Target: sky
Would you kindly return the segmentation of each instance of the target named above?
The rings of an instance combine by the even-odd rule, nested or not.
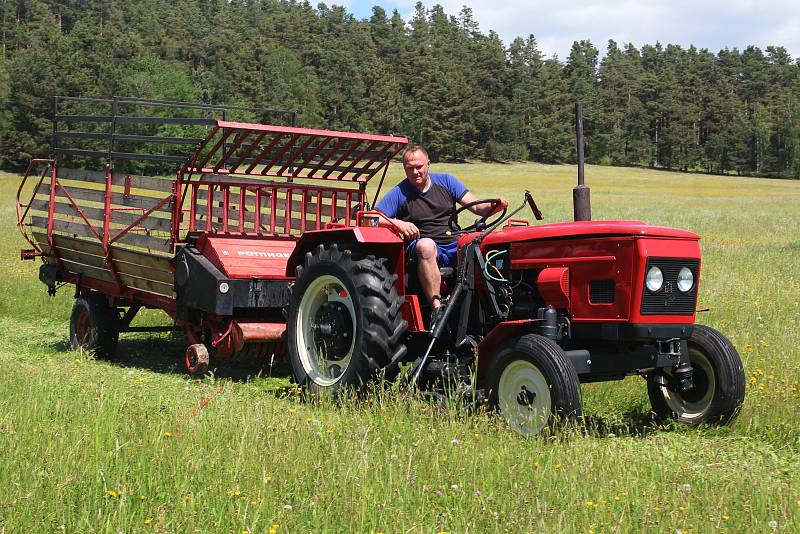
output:
[[[543,54],[548,58],[556,54],[561,61],[567,58],[573,41],[588,39],[603,53],[610,38],[621,46],[629,42],[640,48],[646,44],[677,44],[686,49],[691,45],[716,53],[725,48],[742,50],[751,44],[765,50],[769,45],[784,46],[793,58],[800,58],[800,0],[644,0],[423,0],[427,8],[439,3],[448,15],[457,16],[463,5],[469,5],[483,35],[494,29],[507,46],[515,37],[534,35]],[[381,5],[390,15],[395,8],[407,22],[412,17],[416,0],[337,0],[328,3],[346,6],[347,10],[358,18],[369,18],[373,5]]]

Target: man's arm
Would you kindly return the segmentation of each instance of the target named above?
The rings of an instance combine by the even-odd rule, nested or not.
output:
[[[470,211],[482,217],[486,217],[507,208],[508,204],[507,200],[499,197],[500,203],[496,205],[489,202],[482,203],[468,208]],[[476,201],[481,200],[468,190],[461,197],[458,201],[462,206]]]
[[[391,228],[393,225],[399,232],[400,236],[404,238],[404,240],[411,240],[419,238],[420,234],[419,230],[415,224],[411,222],[389,217],[384,214],[385,218],[381,217],[379,220],[379,226]]]
[[[413,223],[396,218],[404,198],[401,190],[398,186],[388,192],[386,196],[379,201],[375,209],[385,215],[378,220],[381,227],[393,227],[397,229],[400,236],[405,240],[411,240],[420,237],[419,229]]]

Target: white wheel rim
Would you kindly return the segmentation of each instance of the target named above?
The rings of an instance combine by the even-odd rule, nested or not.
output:
[[[304,370],[311,381],[320,386],[330,386],[338,382],[345,373],[352,359],[355,341],[355,335],[356,315],[352,297],[341,281],[337,277],[330,275],[324,275],[313,280],[304,293],[300,303],[295,325],[296,329],[296,347],[299,358]],[[341,332],[341,336],[350,336],[349,348],[345,354],[329,359],[324,346],[318,346],[315,339],[316,317],[325,303],[338,303],[344,306],[349,313],[353,328],[350,332]]]
[[[530,436],[538,434],[547,423],[551,412],[551,396],[549,386],[544,376],[536,366],[525,360],[514,360],[506,366],[500,377],[498,388],[498,403],[501,414],[513,430],[524,436]]]
[[[661,388],[666,405],[681,419],[685,421],[691,421],[702,418],[706,413],[712,402],[716,388],[716,378],[712,365],[705,353],[694,347],[689,347],[689,359],[695,371],[695,384],[698,385],[698,370],[706,375],[707,388],[701,397],[691,400],[678,392],[673,392],[663,385]]]

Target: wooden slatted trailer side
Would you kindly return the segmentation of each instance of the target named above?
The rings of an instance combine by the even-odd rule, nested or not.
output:
[[[173,271],[170,261],[174,249],[170,234],[173,179],[111,173],[110,185],[104,172],[56,167],[52,177],[47,176],[38,187],[30,203],[25,224],[34,243],[41,252],[45,263],[58,266],[66,272],[80,277],[83,285],[92,287],[92,279],[117,286],[119,296],[130,297],[137,291],[173,299]]]

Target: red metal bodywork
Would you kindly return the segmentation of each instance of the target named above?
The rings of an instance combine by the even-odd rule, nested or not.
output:
[[[545,291],[548,305],[567,310],[573,322],[600,322],[670,324],[692,324],[696,316],[656,315],[641,316],[640,311],[645,267],[648,257],[660,257],[700,259],[699,235],[688,231],[665,227],[651,226],[639,221],[589,221],[506,228],[488,235],[481,246],[485,250],[508,247],[512,271],[563,268],[569,269],[570,288],[568,306],[562,296],[553,291]],[[595,304],[589,300],[589,284],[590,280],[614,280],[616,298],[613,304]]]
[[[571,294],[569,268],[565,267],[548,267],[541,270],[537,278],[537,285],[542,296],[547,303],[557,308],[570,309],[570,292]]]
[[[567,311],[572,323],[686,324],[694,323],[696,315],[644,315],[640,313],[646,264],[649,257],[700,259],[699,236],[691,232],[665,227],[650,226],[638,221],[591,221],[553,224],[527,227],[511,227],[491,234],[482,242],[484,251],[507,247],[514,279],[519,280],[517,271],[531,270],[530,284],[535,281],[546,303]],[[536,321],[508,321],[496,326],[478,345],[478,368],[485,371],[502,340],[526,333]],[[612,304],[592,303],[589,297],[589,283],[593,280],[614,280],[616,298]],[[563,282],[568,275],[569,291],[563,291]],[[465,242],[472,236],[464,236]]]
[[[219,237],[203,235],[197,241],[196,246],[208,260],[229,278],[286,279],[286,265],[296,244],[295,240],[281,240],[266,238],[251,237],[247,238],[237,237]]]
[[[296,247],[287,263],[286,270],[286,276],[294,276],[295,270],[298,265],[302,265],[304,254],[319,244],[329,244],[333,243],[344,244],[350,243],[359,245],[362,250],[388,259],[387,268],[389,272],[398,275],[395,284],[400,295],[404,294],[403,282],[405,273],[404,254],[404,241],[388,228],[358,227],[339,227],[316,231],[309,231],[304,233],[297,242]]]

